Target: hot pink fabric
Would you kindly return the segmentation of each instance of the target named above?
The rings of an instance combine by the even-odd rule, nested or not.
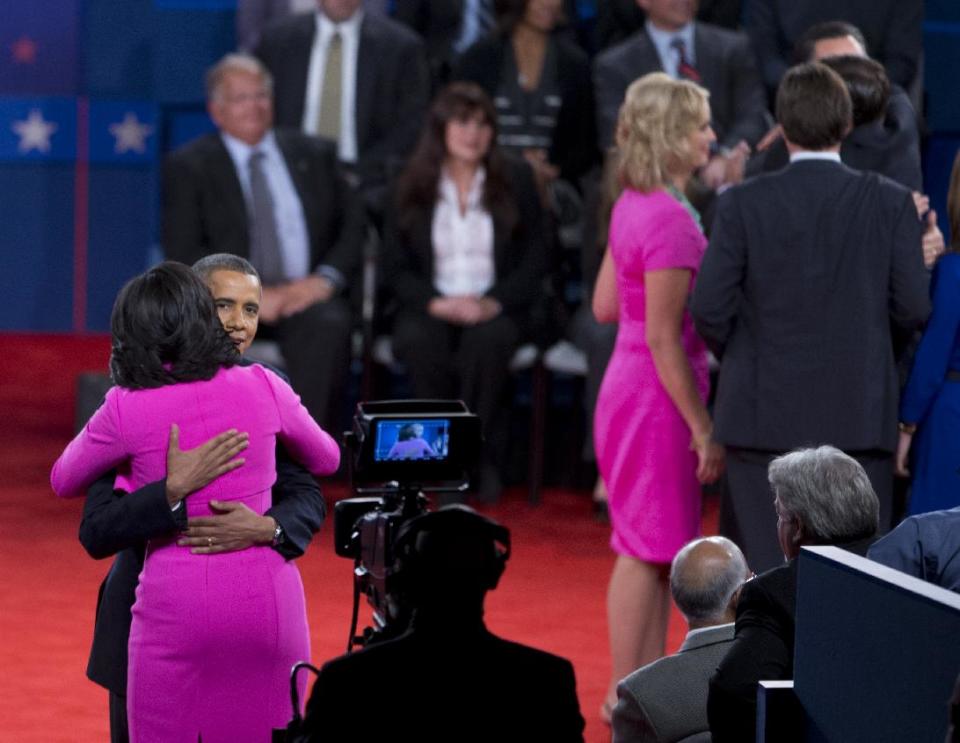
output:
[[[700,486],[695,476],[697,457],[690,449],[691,433],[660,381],[645,337],[645,272],[680,267],[692,271],[691,286],[707,243],[695,222],[680,203],[663,190],[647,194],[626,190],[614,205],[608,241],[616,268],[620,318],[616,346],[602,382],[595,413],[594,434],[599,468],[608,489],[612,528],[611,547],[617,553],[656,563],[670,562],[681,546],[698,534],[701,510]],[[685,311],[682,326],[682,342],[689,359],[700,394],[705,401],[709,384],[707,352]]]
[[[293,663],[311,657],[303,589],[297,568],[266,545],[218,555],[195,555],[171,538],[150,541],[134,607],[129,649],[128,706],[132,742],[150,742],[217,743],[270,740],[270,729],[285,726],[290,717],[289,676]],[[330,474],[339,465],[339,446],[313,421],[289,385],[259,365],[221,369],[211,381],[176,384],[149,390],[110,389],[104,403],[55,463],[50,477],[53,488],[60,497],[81,496],[96,476],[118,467],[117,487],[130,491],[165,477],[167,443],[171,424],[179,424],[181,449],[189,449],[230,428],[249,433],[249,446],[242,454],[246,464],[187,497],[185,504],[189,516],[210,515],[209,500],[240,501],[261,515],[270,507],[277,437],[313,474]]]

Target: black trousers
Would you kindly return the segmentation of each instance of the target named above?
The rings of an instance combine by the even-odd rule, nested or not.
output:
[[[509,378],[509,363],[521,340],[521,333],[517,323],[510,317],[503,314],[485,323],[467,327],[453,325],[421,313],[401,311],[394,324],[393,345],[396,356],[408,369],[415,394],[422,398],[462,399],[472,411],[480,417],[485,437],[485,459],[500,466],[504,463],[509,418],[504,400]]]
[[[730,447],[727,451],[726,469],[722,486],[719,526],[720,534],[734,541],[743,551],[750,569],[758,574],[784,563],[784,556],[779,544],[773,494],[767,478],[767,467],[772,460],[784,453]],[[879,534],[887,533],[891,526],[893,491],[893,459],[891,454],[881,451],[859,452],[847,452],[863,466],[879,500],[880,523]]]
[[[127,714],[126,707],[126,696],[117,693],[113,691],[109,691],[109,713],[110,735],[111,743],[129,743],[129,735]]]
[[[335,297],[328,301],[314,304],[302,312],[273,324],[260,324],[259,337],[276,341],[279,345],[292,386],[301,397],[303,404],[322,428],[332,435],[339,436],[343,415],[343,403],[346,381],[350,366],[350,340],[353,323],[351,308],[345,298]]]

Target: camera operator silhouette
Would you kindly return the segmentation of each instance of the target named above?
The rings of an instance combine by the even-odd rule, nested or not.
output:
[[[376,643],[323,665],[307,705],[303,728],[309,741],[371,741],[394,740],[443,741],[501,741],[520,740],[581,741],[584,724],[577,700],[573,667],[569,661],[551,654],[499,638],[488,631],[483,620],[485,593],[496,587],[510,553],[510,530],[462,505],[453,505],[409,519],[398,531],[395,547],[399,588],[393,599],[412,608],[410,628],[398,638]]]

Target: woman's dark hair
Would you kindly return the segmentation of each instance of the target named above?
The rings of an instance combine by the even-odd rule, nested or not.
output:
[[[111,316],[112,346],[110,369],[114,384],[131,389],[153,388],[180,382],[211,379],[220,368],[238,363],[239,355],[218,318],[210,291],[196,273],[184,264],[173,262],[164,262],[128,282],[119,293]]]
[[[838,73],[843,80],[851,97],[853,109],[853,126],[857,127],[880,119],[885,115],[890,94],[890,83],[883,66],[877,62],[868,58],[850,55],[823,58],[821,62]]]
[[[784,136],[788,141],[806,150],[819,151],[839,144],[850,131],[852,124],[852,105],[850,95],[844,82],[838,74],[821,62],[811,62],[798,65],[789,69],[780,84],[776,95],[776,117],[783,130]]]
[[[816,24],[807,29],[795,43],[792,56],[793,65],[805,62],[813,61],[814,49],[817,42],[829,39],[836,39],[849,36],[856,40],[863,50],[868,53],[866,40],[859,28],[852,24],[839,20],[833,20]]]
[[[431,214],[436,203],[442,167],[447,155],[445,140],[447,124],[455,120],[463,121],[478,114],[494,130],[490,148],[483,160],[486,176],[484,185],[483,204],[508,235],[517,227],[518,214],[507,172],[507,166],[496,144],[497,130],[496,111],[488,95],[476,83],[456,82],[445,86],[434,99],[416,147],[399,178],[396,202],[398,224],[402,232],[409,232],[419,217]]]
[[[494,11],[498,31],[502,34],[507,36],[511,35],[516,27],[523,19],[526,13],[530,0],[494,0]],[[554,28],[565,23],[566,19],[562,5],[557,15]]]
[[[404,441],[416,438],[416,432],[413,424],[404,424],[399,430],[398,435],[398,441]]]

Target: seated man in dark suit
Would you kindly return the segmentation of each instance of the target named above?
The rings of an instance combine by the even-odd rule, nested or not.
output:
[[[735,639],[709,684],[708,717],[714,743],[741,743],[755,740],[757,684],[762,680],[785,680],[793,677],[797,571],[797,559],[801,547],[807,545],[833,545],[863,555],[877,532],[879,507],[877,497],[863,467],[853,458],[829,445],[813,449],[798,449],[775,459],[769,466],[769,483],[774,493],[777,518],[776,533],[787,564],[772,569],[743,584],[736,615]]]
[[[670,583],[673,600],[688,623],[689,631],[678,653],[658,660],[635,671],[620,682],[617,689],[619,699],[612,716],[613,743],[675,743],[709,731],[707,716],[708,681],[734,639],[734,622],[741,586],[751,575],[739,547],[725,537],[707,537],[690,542],[679,551],[671,564]]]
[[[645,26],[623,42],[599,54],[594,63],[594,80],[596,95],[599,144],[604,151],[612,143],[616,118],[627,88],[636,79],[650,72],[662,71],[676,78],[687,78],[699,83],[710,92],[711,124],[717,136],[719,151],[699,174],[704,185],[711,189],[738,179],[745,155],[767,130],[766,98],[746,35],[693,20],[698,5],[695,1],[678,3],[673,0],[636,0],[647,13]]]
[[[875,543],[867,553],[867,558],[955,592],[960,592],[960,507],[952,509],[925,513],[908,517],[886,536]]]
[[[699,333],[721,361],[714,414],[716,439],[728,447],[719,531],[742,547],[749,564],[758,572],[777,565],[782,555],[773,530],[776,519],[767,478],[767,466],[776,455],[812,441],[830,441],[863,463],[880,500],[881,530],[889,530],[892,518],[893,456],[897,439],[898,379],[891,328],[911,333],[929,314],[928,277],[919,248],[922,228],[910,191],[879,175],[851,170],[840,162],[839,146],[852,121],[852,103],[842,79],[825,65],[814,61],[789,70],[777,96],[777,113],[790,154],[790,166],[749,180],[724,192],[717,200],[717,214],[689,307]]]
[[[263,335],[278,341],[291,383],[316,421],[327,430],[339,430],[346,373],[349,368],[353,315],[347,295],[359,293],[364,227],[363,209],[340,172],[332,143],[290,131],[274,130],[270,74],[254,57],[229,54],[210,70],[207,81],[208,109],[220,132],[200,137],[169,155],[163,167],[163,242],[166,258],[191,263],[210,253],[231,252],[250,259],[264,284],[259,319],[265,327]]]
[[[92,649],[87,670],[88,678],[109,690],[111,742],[122,743],[128,740],[126,711],[127,649],[135,592],[148,540],[182,532],[181,541],[198,553],[213,554],[244,549],[255,544],[269,544],[287,559],[300,557],[325,518],[325,505],[315,479],[277,447],[277,479],[273,489],[273,507],[261,517],[241,503],[210,504],[221,512],[214,516],[188,521],[182,499],[243,462],[233,457],[246,446],[243,435],[224,433],[189,451],[180,451],[175,428],[168,447],[167,477],[129,494],[113,490],[114,472],[98,480],[87,493],[79,539],[91,556],[97,559],[117,555],[100,589]],[[205,257],[195,267],[211,290],[222,323],[242,355],[256,336],[261,289],[255,269],[246,260],[226,253]]]
[[[265,30],[255,52],[274,76],[277,123],[336,141],[340,160],[353,171],[361,189],[369,199],[384,186],[392,165],[409,154],[417,139],[429,98],[429,74],[422,43],[413,30],[380,14],[362,11],[361,0],[317,0],[317,13],[295,15]]]
[[[311,741],[407,741],[477,743],[495,741],[581,741],[584,722],[580,714],[572,665],[563,658],[493,636],[483,624],[483,604],[486,592],[496,586],[509,554],[509,531],[465,506],[451,506],[411,519],[399,529],[395,545],[402,590],[398,600],[413,609],[411,628],[397,639],[380,642],[324,664],[308,702],[304,724]]]

